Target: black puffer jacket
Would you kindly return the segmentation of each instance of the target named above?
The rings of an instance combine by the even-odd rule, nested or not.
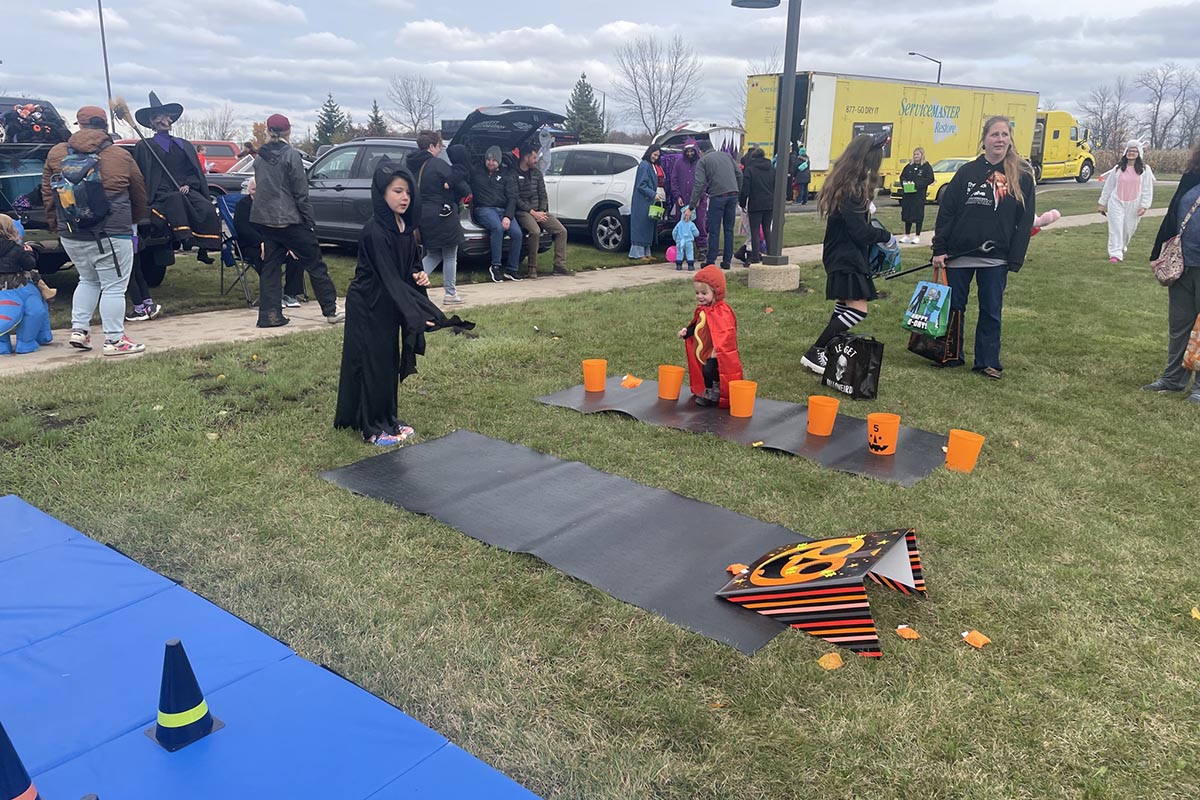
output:
[[[0,239],[0,275],[19,273],[30,271],[36,269],[36,260],[33,254],[25,250],[20,243],[7,239]]]
[[[512,219],[515,213],[517,194],[516,181],[511,171],[503,167],[494,173],[489,173],[483,163],[472,167],[471,174],[472,204],[474,208],[491,207],[503,209],[506,217]]]
[[[548,195],[543,175],[540,169],[535,165],[528,171],[523,171],[518,168],[514,171],[517,187],[517,210],[524,212],[536,211],[549,212]]]
[[[752,157],[747,160],[743,176],[739,204],[749,212],[772,211],[776,176],[776,171],[769,160],[764,157]]]

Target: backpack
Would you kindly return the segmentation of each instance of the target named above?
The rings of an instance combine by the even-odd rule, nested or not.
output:
[[[69,233],[90,233],[99,234],[110,210],[110,204],[101,181],[100,166],[100,152],[80,153],[68,146],[68,155],[64,158],[59,172],[52,177],[51,186],[56,193],[58,213]]]

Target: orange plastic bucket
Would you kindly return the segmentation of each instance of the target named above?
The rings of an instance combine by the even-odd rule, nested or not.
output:
[[[685,368],[675,365],[660,365],[658,369],[658,395],[660,399],[678,401],[685,372]]]
[[[729,382],[730,404],[730,414],[734,417],[751,417],[753,413],[757,387],[757,382],[746,380],[735,380]]]
[[[867,420],[868,446],[871,453],[877,455],[891,455],[895,453],[896,449],[900,419],[899,415],[888,413],[873,413],[868,415]]]
[[[582,364],[585,392],[604,392],[607,376],[607,359],[583,359]]]
[[[950,429],[946,458],[946,465],[950,470],[962,472],[971,472],[974,468],[986,437],[973,432],[957,429]]]
[[[830,436],[833,430],[840,402],[837,398],[820,395],[816,395],[808,397],[808,408],[807,433],[818,436]]]

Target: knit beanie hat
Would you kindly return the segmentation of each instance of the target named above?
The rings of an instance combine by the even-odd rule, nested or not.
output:
[[[485,160],[495,160],[498,164],[502,164],[502,151],[498,146],[494,145],[488,148],[485,153]]]
[[[711,287],[716,301],[723,301],[726,295],[726,280],[723,271],[715,265],[711,264],[704,267],[695,274],[693,281],[699,283],[704,283]]]

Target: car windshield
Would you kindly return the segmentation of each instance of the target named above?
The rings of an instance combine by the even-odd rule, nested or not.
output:
[[[933,167],[933,172],[955,172],[963,165],[971,160],[963,158],[952,158],[950,159],[943,159],[935,163]]]
[[[231,173],[253,172],[253,155],[246,155],[237,161],[227,171]]]

